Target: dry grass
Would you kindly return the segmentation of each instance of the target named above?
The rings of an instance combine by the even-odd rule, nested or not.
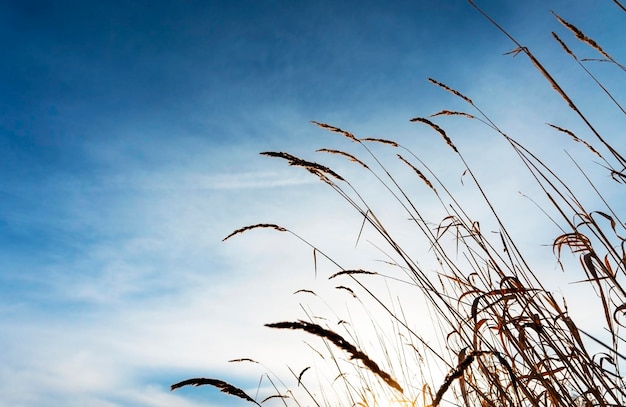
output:
[[[222,241],[225,241],[236,235],[240,234],[253,229],[264,228],[268,228],[283,232],[288,231],[285,228],[275,224],[254,224],[256,225],[251,225],[243,227],[232,232],[228,235],[224,237]]]
[[[409,120],[412,122],[419,122],[424,123],[431,127],[432,128],[438,133],[439,133],[446,142],[448,146],[450,146],[454,152],[458,153],[458,150],[446,133],[443,129],[434,123],[429,120],[425,118],[420,117],[416,117]]]
[[[388,405],[392,402],[413,406],[589,406],[610,407],[626,405],[622,327],[626,308],[626,227],[619,213],[623,208],[622,186],[626,180],[626,160],[571,99],[535,55],[470,1],[474,7],[515,44],[514,54],[526,55],[536,70],[578,116],[595,140],[585,140],[563,126],[547,124],[576,143],[582,143],[615,181],[608,194],[604,182],[595,181],[578,162],[572,159],[577,184],[588,185],[582,196],[551,165],[552,153],[544,160],[498,126],[472,99],[433,78],[428,81],[467,103],[473,113],[443,110],[429,117],[445,116],[482,123],[508,144],[543,197],[540,208],[549,223],[560,230],[552,244],[554,255],[564,271],[573,272],[573,265],[563,257],[569,252],[577,257],[583,277],[575,283],[588,286],[593,296],[584,300],[597,305],[596,326],[579,326],[569,311],[566,300],[555,294],[542,279],[545,274],[535,268],[500,215],[515,208],[497,208],[460,148],[440,125],[420,116],[410,120],[434,129],[451,149],[476,192],[471,207],[481,204],[497,231],[485,233],[470,210],[412,150],[395,141],[370,137],[360,138],[342,128],[319,122],[311,122],[323,129],[341,135],[355,151],[323,148],[316,151],[348,158],[387,194],[387,206],[394,204],[408,221],[404,228],[426,243],[428,255],[435,259],[436,271],[424,269],[409,247],[386,226],[376,210],[352,184],[329,167],[282,152],[265,152],[266,156],[280,158],[315,175],[345,199],[363,221],[357,243],[365,227],[381,241],[375,246],[385,257],[378,271],[344,267],[320,248],[286,228],[273,224],[258,224],[237,229],[223,240],[260,227],[290,233],[313,249],[316,275],[318,255],[334,267],[329,278],[346,280],[336,289],[350,293],[352,302],[366,311],[375,340],[366,341],[357,325],[333,315],[339,322],[334,326],[303,307],[307,320],[266,324],[272,328],[305,331],[323,346],[307,344],[337,375],[329,382],[310,377],[315,367],[289,368],[296,384],[276,386],[269,374],[265,374],[276,393],[257,400],[236,387],[216,379],[190,379],[172,386],[172,390],[186,385],[210,385],[255,404],[275,401],[287,406],[362,406]],[[394,154],[402,168],[421,180],[446,215],[433,226],[420,208],[420,204],[392,171],[396,163],[383,163],[381,156],[389,149],[406,151],[406,155]],[[406,310],[393,292],[387,301],[379,289],[390,285],[409,287],[412,294],[426,300],[429,326],[423,326],[424,318]],[[619,67],[623,67],[582,31],[555,14],[556,19],[579,39]],[[552,34],[566,54],[583,64],[559,36]],[[587,197],[594,196],[599,208],[586,208]],[[598,79],[591,75],[614,105],[615,100]],[[318,295],[305,288],[296,292]],[[424,332],[434,332],[436,341]]]
[[[585,35],[579,28],[563,19],[557,14],[553,12],[553,15],[556,17],[558,21],[575,35],[577,39],[588,45],[594,49],[599,53],[606,58],[606,60],[614,64],[622,69],[626,71],[625,67],[615,61],[612,56],[607,53],[604,49],[591,38]],[[569,55],[573,55],[571,51]]]
[[[378,364],[369,358],[366,354],[359,350],[340,335],[328,329],[326,329],[316,324],[310,323],[303,321],[295,322],[283,322],[267,324],[265,326],[278,329],[300,329],[314,335],[328,340],[341,349],[350,354],[350,358],[356,360],[361,361],[368,370],[382,378],[385,383],[401,393],[403,393],[403,389],[390,375],[379,368]]]
[[[230,384],[220,380],[215,379],[199,378],[194,378],[192,379],[188,379],[178,383],[172,385],[170,390],[175,390],[182,387],[189,386],[199,386],[208,385],[213,386],[219,388],[223,392],[227,394],[233,395],[240,398],[258,405],[261,405],[249,396],[242,390]]]

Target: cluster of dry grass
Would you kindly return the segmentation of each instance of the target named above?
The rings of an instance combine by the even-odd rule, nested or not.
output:
[[[461,163],[498,228],[497,234],[487,234],[441,180],[414,152],[395,141],[376,138],[361,138],[334,126],[317,122],[313,124],[346,138],[355,151],[322,148],[317,151],[349,159],[374,178],[411,221],[411,225],[425,240],[439,267],[436,273],[424,271],[419,262],[389,231],[366,200],[352,184],[329,167],[282,152],[265,152],[266,156],[282,159],[315,175],[344,198],[386,244],[387,265],[399,273],[394,276],[369,270],[346,269],[312,244],[286,228],[273,224],[250,225],[235,231],[224,240],[256,228],[270,228],[289,233],[313,248],[314,256],[327,258],[338,269],[329,279],[342,278],[349,282],[337,287],[368,298],[370,306],[379,308],[390,322],[393,339],[389,342],[379,327],[380,362],[360,348],[358,331],[339,324],[320,323],[310,315],[304,320],[267,324],[271,328],[303,331],[322,341],[327,357],[337,369],[334,381],[317,389],[305,380],[311,367],[292,371],[295,386],[288,386],[266,375],[276,392],[263,400],[256,400],[237,387],[216,379],[189,379],[172,386],[172,390],[187,385],[213,385],[230,394],[259,405],[273,398],[286,405],[389,405],[392,401],[413,406],[626,406],[626,387],[621,370],[624,365],[623,338],[620,333],[626,308],[626,242],[625,225],[619,214],[619,195],[606,195],[574,159],[582,180],[602,204],[601,208],[587,208],[564,179],[539,157],[497,126],[471,99],[446,84],[430,78],[430,82],[463,101],[471,112],[443,110],[430,116],[410,119],[440,135]],[[539,272],[535,271],[507,228],[471,166],[445,130],[432,121],[439,116],[457,116],[464,120],[480,121],[508,143],[544,195],[549,207],[540,208],[562,232],[554,238],[553,249],[558,259],[568,250],[579,258],[584,283],[592,286],[601,314],[596,317],[602,328],[579,326],[568,311],[567,303],[546,287]],[[548,125],[586,147],[614,181],[612,188],[619,189],[626,180],[626,160],[596,128],[530,50],[525,47],[470,1],[470,3],[515,44],[514,54],[523,54],[586,126],[591,141],[559,125]],[[375,279],[403,279],[427,301],[440,341],[437,346],[414,329],[414,322],[399,305],[386,302],[372,289]],[[447,215],[435,227],[425,219],[420,207],[380,158],[377,148],[401,151],[395,157],[422,181],[441,204]],[[584,65],[599,60],[626,72],[624,67],[577,27],[554,14],[563,29],[601,55],[596,59],[579,59],[555,32],[552,36],[602,90],[608,102],[624,113],[616,98]],[[438,378],[430,373],[435,364],[445,372]],[[615,0],[616,12],[626,9]]]

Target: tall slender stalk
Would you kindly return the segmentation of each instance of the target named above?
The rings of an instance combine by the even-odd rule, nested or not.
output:
[[[609,407],[626,405],[626,384],[623,377],[624,358],[622,329],[626,312],[626,226],[621,219],[626,161],[610,137],[602,135],[538,58],[473,2],[467,1],[517,47],[514,52],[526,55],[534,67],[595,136],[594,143],[583,140],[565,127],[550,124],[551,128],[570,137],[569,141],[584,144],[592,157],[598,158],[615,181],[609,194],[604,183],[594,179],[580,162],[568,155],[578,176],[575,189],[560,173],[562,169],[504,131],[484,109],[461,92],[433,78],[429,81],[467,104],[472,113],[444,110],[427,118],[419,116],[410,120],[425,127],[415,130],[438,133],[471,181],[477,197],[469,206],[430,165],[410,148],[394,140],[370,137],[364,138],[332,125],[316,121],[312,123],[349,143],[350,149],[323,148],[316,151],[350,161],[370,182],[364,190],[329,166],[281,152],[261,153],[313,174],[345,200],[363,222],[356,241],[365,233],[380,239],[371,244],[385,256],[379,269],[348,268],[319,246],[286,227],[272,223],[261,223],[234,230],[224,240],[261,228],[289,233],[313,250],[316,275],[318,259],[326,259],[334,268],[327,281],[340,291],[350,293],[354,306],[362,309],[369,319],[375,347],[350,320],[322,322],[304,307],[306,319],[265,324],[270,328],[304,331],[324,347],[309,346],[337,375],[330,381],[309,379],[315,369],[289,367],[296,386],[282,388],[267,374],[274,392],[260,401],[239,388],[221,380],[201,378],[185,380],[171,387],[210,385],[249,402],[258,404],[277,399],[284,405],[356,405],[364,407],[394,403],[415,406],[592,406]],[[465,150],[436,120],[443,116],[478,122],[505,141],[527,172],[527,177],[545,197],[540,211],[560,230],[551,247],[559,264],[569,272],[573,266],[564,264],[563,254],[568,251],[577,256],[585,283],[595,295],[594,301],[600,311],[595,326],[582,326],[569,311],[565,298],[559,298],[530,259],[530,254],[502,215],[513,209],[499,207]],[[400,294],[389,288],[389,300],[381,294],[380,287],[401,287],[424,299],[437,342],[419,328],[424,318],[407,311]],[[384,213],[394,206],[408,221],[403,230],[427,244],[419,258],[396,234],[396,227],[387,223]],[[603,91],[608,101],[624,111],[608,89],[584,67],[559,36],[552,34],[562,47]],[[430,222],[421,202],[429,193],[445,214],[442,220]],[[406,180],[407,172],[426,187],[424,196],[415,196]],[[595,42],[556,14],[558,21],[592,47]],[[498,228],[493,234],[482,231],[480,215]],[[421,266],[426,256],[434,258],[435,270]],[[587,206],[587,197],[597,196],[600,208]],[[478,214],[471,212],[478,202],[486,210]],[[388,149],[396,152],[391,161],[383,159]],[[372,186],[380,187],[373,197],[367,193]],[[382,193],[387,197],[382,208],[378,202]],[[581,195],[580,184],[589,188]]]

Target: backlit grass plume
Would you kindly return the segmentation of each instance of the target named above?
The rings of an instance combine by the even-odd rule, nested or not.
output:
[[[381,370],[378,365],[365,354],[343,338],[342,336],[330,330],[323,328],[319,325],[302,321],[294,322],[283,322],[266,324],[267,327],[278,329],[288,329],[301,330],[328,340],[341,349],[350,354],[350,359],[361,361],[370,371],[382,378],[385,383],[401,393],[404,391],[397,382],[387,373]]]
[[[626,163],[623,154],[623,135],[602,134],[592,116],[586,115],[539,59],[471,0],[470,5],[513,42],[515,49],[509,54],[523,56],[581,122],[590,139],[562,124],[548,124],[550,131],[562,136],[562,146],[583,145],[589,158],[606,171],[600,179],[570,155],[571,166],[564,175],[552,161],[556,154],[535,151],[501,128],[474,99],[436,79],[428,79],[468,111],[444,110],[411,118],[420,134],[438,134],[447,149],[446,161],[460,165],[464,182],[475,194],[470,202],[464,201],[445,178],[417,153],[419,147],[384,138],[359,136],[336,126],[313,120],[313,124],[336,135],[348,147],[317,149],[324,156],[354,167],[359,179],[339,174],[329,166],[281,152],[260,153],[316,175],[353,208],[362,225],[356,237],[357,245],[365,230],[377,237],[375,254],[384,256],[379,268],[345,267],[318,245],[287,228],[269,222],[239,228],[223,240],[263,227],[286,232],[313,249],[315,273],[322,258],[332,266],[328,281],[342,281],[335,292],[366,312],[371,334],[366,341],[362,321],[318,317],[302,306],[305,317],[295,322],[267,323],[266,327],[302,331],[309,335],[305,343],[319,359],[305,367],[289,367],[293,384],[267,373],[274,393],[254,399],[236,387],[215,379],[189,379],[171,387],[208,384],[252,403],[279,402],[286,406],[387,406],[394,403],[416,406],[551,406],[610,407],[626,405],[626,384],[622,376],[626,363],[623,330],[626,314],[626,230],[623,218]],[[504,219],[517,208],[499,207],[471,161],[471,150],[438,120],[466,120],[481,126],[508,146],[526,172],[509,174],[512,179],[528,178],[538,190],[539,211],[548,226],[557,230],[551,244],[556,262],[576,284],[591,287],[586,298],[562,298],[545,280],[545,270],[539,270]],[[554,12],[555,26],[565,32],[552,37],[602,91],[609,106],[622,121],[624,112],[613,93],[584,65],[595,61],[577,58],[566,43],[573,38],[585,43],[621,74],[625,69],[616,56]],[[583,301],[596,311],[591,325],[569,312],[568,303]],[[394,207],[406,222],[400,231],[385,221],[390,209]],[[408,292],[411,299],[420,298],[427,304],[425,310],[406,306],[400,298]],[[429,198],[444,216],[431,220],[422,207]],[[330,380],[313,374],[321,360],[334,372]],[[378,186],[371,200],[360,182],[367,178],[367,187]],[[294,293],[311,297],[319,297],[313,290],[303,289]],[[565,253],[573,253],[579,263],[565,259]],[[615,13],[625,9],[614,0]],[[480,226],[485,223],[494,226],[487,232]],[[418,195],[413,192],[418,184],[424,189]],[[389,300],[381,292],[381,287],[388,289]],[[374,204],[385,196],[384,206]],[[422,266],[432,260],[433,266]]]

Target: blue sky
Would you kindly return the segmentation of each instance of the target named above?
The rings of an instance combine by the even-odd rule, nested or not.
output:
[[[252,388],[256,379],[241,377],[225,361],[253,353],[275,360],[281,346],[275,336],[267,338],[261,324],[289,316],[284,302],[300,284],[311,284],[308,249],[284,238],[265,233],[222,244],[221,238],[242,225],[266,221],[290,225],[313,236],[323,236],[324,229],[313,213],[338,226],[349,211],[313,177],[257,155],[259,151],[282,150],[305,156],[337,139],[307,123],[312,119],[339,126],[365,137],[414,137],[416,148],[446,172],[446,161],[408,119],[463,105],[425,80],[431,76],[458,89],[488,109],[508,130],[545,148],[563,149],[547,136],[546,120],[583,128],[523,56],[502,56],[515,47],[464,1],[183,1],[4,1],[0,6],[0,319],[0,392],[7,406],[200,406],[226,403],[214,393],[198,390],[169,393],[169,384],[194,375],[232,378]],[[551,8],[586,32],[623,63],[624,13],[610,1],[550,1],[481,1],[477,3],[553,69],[583,107],[595,112],[607,134],[623,128],[623,115],[614,109],[596,110],[597,92],[550,38],[550,31],[556,31],[584,57],[597,57],[560,26],[549,12]],[[469,133],[462,143],[481,166],[480,154],[499,154],[498,147],[480,135]],[[618,70],[596,64],[592,66],[621,96],[626,89]],[[332,237],[352,248],[359,221]],[[488,181],[516,184],[515,177],[484,171]],[[464,126],[450,124],[451,128],[464,133]],[[287,270],[294,280],[281,277]]]

